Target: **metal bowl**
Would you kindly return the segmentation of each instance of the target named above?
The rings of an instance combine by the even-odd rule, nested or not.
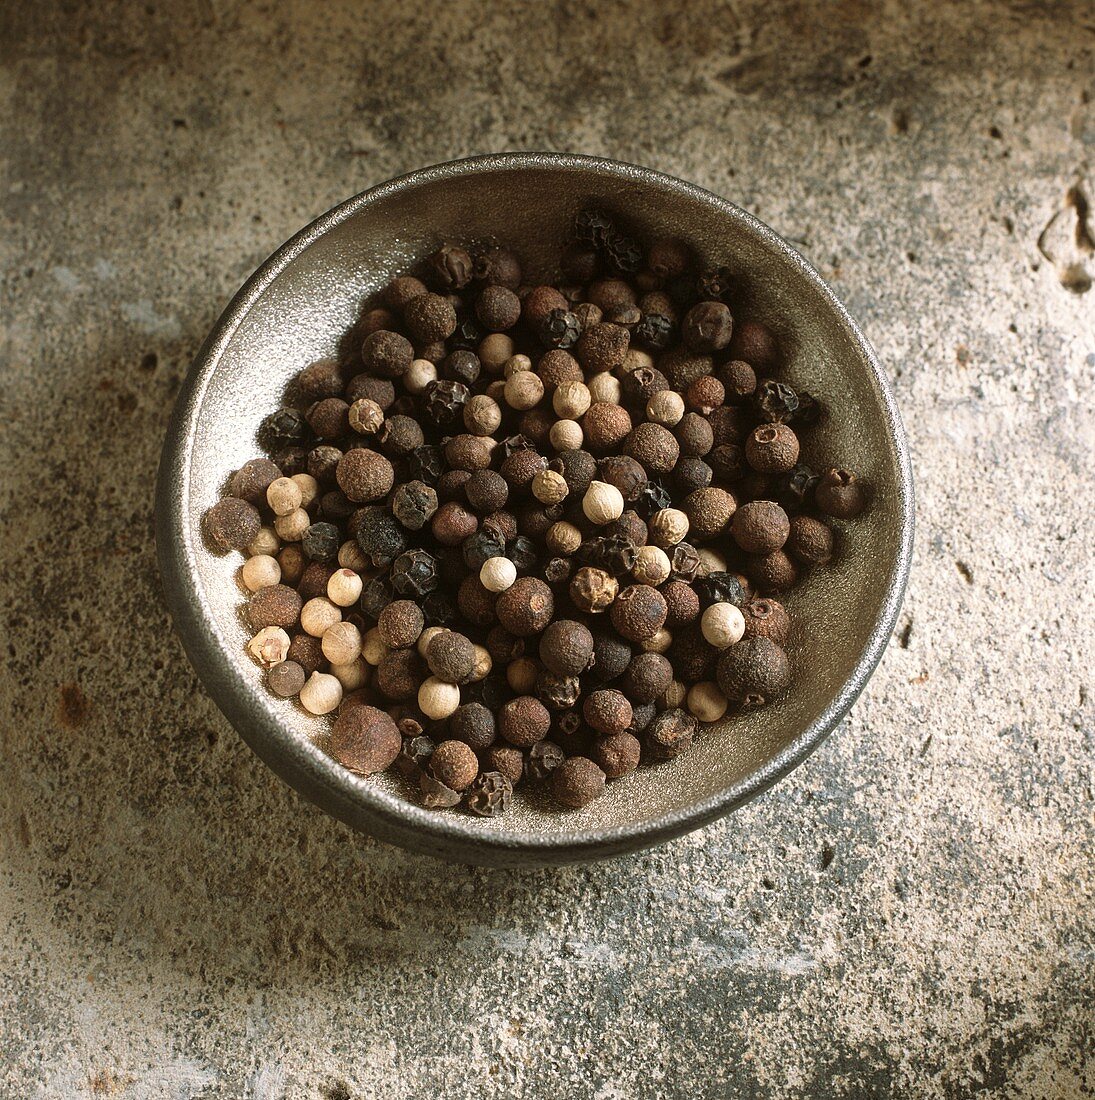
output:
[[[199,352],[180,393],[163,451],[157,486],[157,542],[168,602],[189,657],[219,707],[257,753],[277,774],[332,815],[383,840],[448,860],[491,865],[550,864],[605,857],[661,842],[712,821],[760,793],[805,759],[846,713],[876,667],[895,623],[910,567],[913,520],[912,481],[906,440],[890,390],[872,347],[812,266],[768,227],[724,199],[680,180],[644,168],[569,154],[500,154],[441,164],[380,185],[339,205],[299,233],[262,265],[232,301]],[[323,749],[327,723],[266,692],[259,670],[245,656],[237,555],[216,557],[203,546],[199,522],[233,470],[258,453],[254,432],[263,416],[278,405],[287,380],[306,363],[332,353],[366,297],[445,240],[503,242],[519,251],[530,275],[550,275],[575,212],[591,203],[623,213],[641,229],[688,238],[708,262],[727,265],[741,277],[743,314],[766,321],[777,333],[788,363],[781,376],[821,396],[834,412],[804,439],[805,462],[854,468],[872,488],[870,510],[848,527],[834,565],[809,577],[786,600],[797,627],[789,647],[797,677],[782,701],[744,717],[723,720],[703,733],[688,754],[670,763],[640,769],[582,811],[566,812],[520,791],[509,814],[494,820],[423,809],[396,776],[359,778],[335,764]]]

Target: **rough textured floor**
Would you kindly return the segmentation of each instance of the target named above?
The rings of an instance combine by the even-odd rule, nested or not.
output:
[[[408,1097],[1079,1097],[1095,1093],[1093,878],[1092,546],[1095,341],[1092,238],[1095,20],[1084,2],[939,5],[778,3],[590,4],[102,3],[43,3],[0,8],[0,601],[0,1096],[339,1100]],[[802,769],[733,818],[648,854],[570,870],[493,873],[434,864],[353,835],[274,780],[203,695],[161,608],[151,535],[152,478],[173,397],[190,358],[234,289],[272,248],[332,203],[398,172],[458,155],[513,147],[586,151],[645,163],[702,183],[749,208],[802,247],[860,319],[888,367],[910,431],[918,478],[919,527],[912,588],[889,654],[851,717]]]

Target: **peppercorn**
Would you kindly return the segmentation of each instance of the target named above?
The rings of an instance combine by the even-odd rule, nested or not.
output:
[[[391,602],[381,613],[376,624],[382,639],[390,648],[397,649],[413,646],[424,628],[424,620],[421,609],[414,601],[404,599]]]
[[[445,809],[457,806],[461,800],[461,794],[451,789],[424,770],[419,777],[419,787],[422,794],[423,805],[429,809]]]
[[[513,785],[522,777],[519,769],[516,777],[494,766],[492,770],[482,772],[467,789],[464,800],[468,810],[478,816],[490,818],[502,815],[508,810],[512,797]],[[517,753],[518,763],[521,763],[521,754]]]
[[[389,309],[401,311],[415,298],[426,293],[428,289],[421,280],[409,275],[397,276],[390,282],[381,294],[385,304]]]
[[[767,592],[780,592],[792,587],[798,579],[798,570],[791,558],[781,549],[768,554],[752,557],[747,564],[746,571],[751,581],[761,590]]]
[[[687,692],[686,703],[689,712],[700,722],[710,724],[722,718],[728,709],[729,701],[715,682],[707,681],[693,685]]]
[[[508,589],[517,580],[517,568],[509,559],[503,556],[494,556],[484,562],[480,570],[480,580],[485,588],[494,593],[499,593]]]
[[[459,290],[468,285],[473,275],[473,261],[466,249],[449,244],[444,244],[426,260],[426,268],[437,285],[446,290]]]
[[[536,697],[553,710],[569,710],[576,705],[581,693],[581,686],[578,677],[560,675],[542,667],[537,673],[534,689]]]
[[[245,549],[257,535],[261,526],[260,514],[253,505],[237,497],[224,497],[209,508],[204,515],[203,528],[207,538],[214,548],[222,552]]]
[[[421,481],[415,480],[402,484],[396,489],[391,502],[392,511],[395,517],[406,529],[421,530],[438,509],[438,498],[435,490]]]
[[[824,565],[832,558],[834,537],[832,531],[826,524],[809,516],[799,515],[790,520],[790,530],[786,545],[787,552],[800,562],[810,565]]]
[[[246,650],[259,665],[267,669],[277,665],[286,659],[290,643],[289,637],[285,630],[276,626],[266,626],[259,630],[246,645]]]
[[[606,774],[593,760],[583,756],[571,756],[555,769],[552,775],[552,788],[555,798],[565,807],[573,809],[581,809],[604,793]]]
[[[233,474],[229,482],[227,491],[230,496],[241,498],[254,505],[261,505],[266,499],[270,485],[282,479],[282,472],[276,464],[267,458],[257,458],[244,463],[242,467]]]
[[[474,752],[464,741],[449,739],[440,742],[430,756],[427,765],[427,771],[437,780],[452,790],[461,792],[470,786],[479,771],[479,761]]]
[[[400,595],[410,598],[419,599],[434,591],[439,584],[437,559],[424,550],[414,549],[401,554],[393,561],[390,576],[391,588]]]
[[[729,700],[752,706],[761,705],[771,701],[786,689],[791,679],[790,665],[783,649],[768,637],[750,636],[725,650],[717,662],[717,684]]]
[[[306,448],[299,445],[290,445],[274,449],[273,460],[283,475],[290,476],[304,471],[306,467]]]
[[[757,385],[756,374],[748,362],[732,359],[718,368],[717,377],[724,389],[724,400],[726,404],[735,406],[747,402],[755,393]]]
[[[744,360],[755,368],[769,368],[775,365],[779,357],[778,346],[775,336],[767,326],[755,320],[746,320],[736,326],[730,345],[730,352],[734,358]]]
[[[252,593],[269,586],[278,584],[281,579],[281,568],[276,558],[267,554],[253,554],[244,563],[240,571],[240,579],[244,587]]]
[[[644,740],[646,749],[652,759],[662,761],[673,759],[685,752],[691,745],[697,728],[696,718],[677,707],[662,712],[652,719],[644,732]]]
[[[714,476],[712,467],[702,459],[697,457],[685,456],[679,460],[673,472],[673,482],[678,493],[688,495],[698,490],[708,488]]]
[[[484,284],[502,286],[515,291],[521,285],[522,273],[520,262],[512,251],[499,247],[493,247],[475,256],[474,265],[475,278]]]
[[[349,428],[355,432],[367,435],[376,434],[384,423],[384,411],[378,403],[368,398],[362,398],[350,405],[347,416]]]
[[[283,407],[266,416],[261,423],[257,433],[258,440],[263,449],[272,452],[289,445],[308,441],[312,434],[304,414],[295,408]]]
[[[463,635],[454,631],[444,631],[434,636],[427,647],[426,656],[427,662],[433,675],[444,682],[455,684],[461,684],[470,680],[475,664],[476,658],[472,642]]]
[[[511,540],[507,540],[505,555],[514,565],[518,574],[524,575],[532,572],[537,567],[538,555],[536,544],[522,533]],[[542,530],[537,531],[538,536],[542,537],[548,526],[555,521],[548,513],[554,510],[544,510],[545,520]]]
[[[760,473],[783,473],[792,469],[798,460],[799,444],[794,432],[784,424],[763,424],[755,429],[749,436],[745,446],[745,455],[751,467]]]
[[[716,447],[708,454],[707,458],[715,478],[729,482],[737,482],[745,472],[745,458],[743,448],[736,444],[723,444]]]
[[[401,750],[394,763],[394,767],[408,779],[418,780],[436,746],[432,738],[421,733],[413,736],[404,736]],[[401,734],[403,723],[399,723]]]
[[[541,662],[550,670],[562,676],[576,676],[587,670],[593,655],[594,640],[590,631],[584,624],[571,620],[557,620],[549,625],[541,636],[539,649]]]
[[[394,470],[390,461],[376,452],[361,448],[356,448],[347,452],[339,459],[336,470],[336,479],[340,488],[351,501],[366,502],[380,499],[390,491],[394,482]]]
[[[407,547],[405,532],[393,515],[384,508],[375,506],[360,509],[351,516],[348,524],[350,532],[356,539],[360,547],[375,567],[380,568],[390,565]]]
[[[549,348],[566,350],[575,347],[582,333],[582,325],[576,313],[566,308],[558,308],[550,311],[534,329],[542,344]]]
[[[670,317],[660,312],[646,311],[632,331],[632,339],[638,344],[651,351],[661,351],[670,346],[676,334],[674,322]]]
[[[706,418],[695,412],[689,412],[684,415],[674,429],[674,435],[680,454],[689,457],[702,457],[710,452],[714,444],[714,433],[711,424]]]
[[[593,524],[602,525],[612,522],[622,515],[624,508],[624,499],[619,489],[608,483],[594,480],[590,482],[582,500],[582,508],[585,515]]]
[[[412,339],[421,344],[445,340],[455,331],[457,322],[456,312],[449,300],[439,295],[427,292],[416,296],[403,308],[403,320]]]
[[[751,402],[756,417],[763,422],[772,423],[785,423],[794,418],[799,406],[799,396],[789,384],[771,379],[767,379],[759,382]]]
[[[522,695],[526,695],[534,691],[538,669],[537,662],[530,657],[525,656],[511,661],[506,670],[506,680],[513,692]]]
[[[494,743],[496,736],[496,726],[494,712],[482,704],[473,702],[461,705],[452,715],[449,722],[449,731],[452,736],[466,743],[475,751],[482,751]]]
[[[547,459],[534,450],[530,449],[521,449],[514,452],[504,459],[499,470],[512,492],[523,493],[530,489],[534,476],[547,467]]]
[[[440,502],[457,502],[465,498],[464,487],[471,476],[471,472],[463,470],[446,470],[437,481],[436,490]]]
[[[426,623],[432,626],[446,626],[453,623],[456,617],[456,608],[448,595],[441,591],[432,591],[422,599],[421,605]]]
[[[478,517],[455,501],[448,501],[440,506],[430,521],[430,527],[434,538],[444,546],[458,546],[478,530]]]
[[[464,383],[447,379],[440,379],[427,384],[421,396],[425,414],[432,423],[441,428],[446,428],[462,416],[463,410],[470,397],[470,390]]]
[[[310,560],[326,564],[336,561],[341,539],[341,534],[338,527],[331,523],[325,522],[312,523],[305,531],[301,541],[302,548]]]
[[[391,457],[406,456],[424,444],[424,435],[421,427],[417,421],[406,415],[396,415],[387,417],[377,434],[377,440],[384,453]]]
[[[329,445],[320,445],[308,451],[306,459],[307,473],[318,483],[329,483],[336,478],[338,462],[343,458],[343,453],[339,448]]]
[[[557,455],[549,464],[549,468],[561,474],[566,482],[570,496],[583,495],[589,487],[597,471],[596,461],[588,451],[578,449]]]
[[[583,567],[576,572],[570,583],[568,591],[571,599],[579,610],[589,613],[597,613],[605,611],[617,597],[618,583],[612,575],[599,568]]]
[[[695,352],[704,353],[723,349],[730,343],[733,327],[733,319],[729,309],[724,303],[716,301],[701,301],[692,307],[685,316],[681,326],[681,335],[686,345]]]
[[[678,441],[663,425],[647,422],[638,425],[629,432],[622,445],[623,453],[639,462],[650,472],[664,474],[672,471],[680,455],[680,447]]]
[[[632,584],[621,590],[613,602],[610,614],[612,623],[619,633],[630,641],[641,642],[653,636],[664,624],[667,612],[665,599],[658,590],[648,585]]]
[[[639,765],[641,754],[640,741],[629,732],[622,730],[596,738],[591,750],[592,758],[609,779],[618,779],[634,771]]]
[[[673,667],[663,654],[651,652],[640,652],[632,658],[623,674],[619,684],[620,690],[635,704],[647,704],[652,702],[662,694],[673,680]]]
[[[720,602],[708,606],[701,617],[701,629],[705,639],[717,649],[724,649],[737,643],[744,634],[744,618],[740,609],[732,603]]]
[[[365,337],[361,351],[361,357],[366,373],[383,378],[396,378],[403,375],[414,359],[414,350],[410,341],[400,334],[387,330],[377,330]]]
[[[623,732],[630,726],[632,719],[632,707],[626,696],[619,691],[612,689],[598,689],[587,695],[583,705],[583,715],[590,728],[602,734],[610,734]]]
[[[505,556],[506,539],[497,525],[490,520],[486,520],[480,529],[465,540],[461,547],[462,557],[467,568],[478,572],[488,560]]]
[[[504,392],[505,401],[512,409],[525,410],[531,409],[539,403],[544,395],[544,386],[539,376],[531,370],[522,370],[511,375],[505,383]]]
[[[295,661],[285,660],[269,668],[266,675],[266,682],[272,692],[282,698],[290,698],[299,694],[307,679],[307,675],[303,667]]]
[[[550,587],[537,577],[521,577],[508,589],[497,597],[495,613],[500,624],[516,636],[525,637],[539,633],[551,622],[554,612],[554,600]]]
[[[645,412],[648,421],[667,427],[672,427],[680,422],[685,413],[685,404],[681,395],[671,390],[666,389],[653,395],[646,403]],[[633,371],[629,378],[642,373],[642,371]]]
[[[365,374],[358,374],[347,383],[344,393],[345,400],[352,405],[356,401],[366,399],[374,401],[385,411],[395,402],[395,390],[393,382],[386,378],[380,378]]]
[[[554,771],[566,760],[566,755],[562,749],[552,741],[545,739],[538,742],[531,747],[525,760],[525,773],[530,779],[541,782],[549,778]]]
[[[511,744],[521,748],[528,748],[544,738],[547,734],[551,724],[550,714],[541,701],[529,695],[521,695],[509,701],[502,706],[498,719],[498,731],[503,738]]]
[[[632,422],[627,410],[617,405],[596,401],[579,421],[588,447],[595,452],[613,451],[627,438],[632,428]]]
[[[867,501],[863,486],[854,473],[842,468],[831,468],[820,478],[815,491],[815,500],[818,508],[825,514],[841,519],[850,519],[860,514],[865,508]]]
[[[743,608],[745,627],[744,637],[765,637],[782,646],[786,643],[791,627],[791,620],[783,606],[772,598],[759,598],[751,601]]]
[[[650,543],[664,549],[672,547],[681,542],[689,532],[690,522],[687,514],[679,509],[673,508],[665,508],[651,515],[648,522],[648,535]]]
[[[286,660],[299,664],[308,676],[319,669],[323,659],[320,639],[304,633],[299,633],[292,636],[286,656]]]
[[[392,765],[402,749],[402,740],[397,725],[387,713],[370,705],[360,705],[341,712],[331,725],[330,750],[335,759],[350,771],[363,775],[370,775],[382,772]]]

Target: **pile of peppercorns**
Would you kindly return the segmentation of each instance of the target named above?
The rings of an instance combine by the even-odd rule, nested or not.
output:
[[[726,269],[703,270],[685,243],[665,238],[646,248],[600,211],[583,211],[561,262],[561,285],[526,285],[518,257],[504,249],[443,246],[415,274],[396,278],[362,314],[349,359],[316,361],[297,374],[283,406],[261,424],[260,442],[270,457],[248,461],[204,519],[211,546],[242,551],[249,653],[265,670],[269,689],[316,715],[334,714],[328,751],[345,767],[364,776],[395,767],[419,787],[425,805],[503,813],[520,782],[549,781],[558,803],[578,809],[644,761],[668,761],[688,749],[700,725],[769,702],[790,684],[788,613],[774,597],[833,554],[831,519],[852,519],[866,504],[862,484],[846,469],[817,472],[799,461],[798,433],[822,415],[818,400],[777,378],[782,361],[774,334],[763,323],[734,317],[735,279]]]

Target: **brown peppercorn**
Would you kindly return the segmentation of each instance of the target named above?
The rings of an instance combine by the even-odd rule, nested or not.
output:
[[[365,311],[356,327],[362,339],[369,334],[382,329],[390,330],[398,323],[398,319],[394,311],[385,307],[378,307]]]
[[[477,572],[466,577],[461,583],[457,593],[457,607],[464,619],[476,626],[486,627],[492,625],[496,618],[495,609],[496,595],[488,590],[482,583]]]
[[[385,378],[397,378],[402,376],[410,366],[414,358],[414,350],[410,341],[400,334],[385,330],[379,330],[366,337],[363,343],[361,355],[365,370],[369,374]]]
[[[603,794],[605,788],[606,774],[593,760],[583,756],[571,756],[555,769],[552,775],[552,788],[555,798],[567,808],[581,809]]]
[[[696,619],[700,612],[700,601],[690,584],[680,580],[671,580],[660,588],[667,605],[667,613],[665,625],[671,631]]]
[[[778,345],[774,335],[768,327],[758,321],[746,320],[736,325],[730,343],[730,352],[734,359],[743,360],[755,369],[766,369],[777,364],[779,357]]]
[[[723,384],[718,378],[711,375],[705,375],[693,381],[686,390],[685,397],[685,403],[690,410],[706,416],[725,403],[725,390]]]
[[[629,585],[620,591],[612,605],[610,613],[612,624],[621,635],[631,641],[641,642],[653,637],[664,624],[667,612],[666,600],[658,590],[648,585]]]
[[[686,498],[683,504],[683,509],[689,520],[689,531],[694,540],[712,538],[722,533],[731,522],[732,516],[736,524],[736,503],[734,497],[728,492],[719,488],[703,488],[695,491]]]
[[[697,727],[696,719],[680,708],[673,708],[658,714],[647,727],[644,733],[645,745],[652,759],[662,761],[674,759],[685,751],[691,746]]]
[[[452,790],[462,792],[472,783],[479,771],[479,761],[474,751],[464,741],[452,739],[441,741],[430,756],[426,766],[429,773],[434,778]]]
[[[791,671],[788,659],[782,648],[768,637],[748,636],[722,652],[717,665],[717,678],[719,686],[728,699],[749,705],[762,705],[770,701],[786,689],[791,680]]]
[[[617,487],[626,502],[633,503],[648,483],[648,476],[641,463],[628,455],[611,455],[600,460],[598,464],[598,476],[600,480]]]
[[[586,444],[591,451],[600,453],[615,450],[632,431],[632,422],[629,413],[622,406],[601,402],[594,402],[580,420]]]
[[[745,456],[751,467],[760,473],[785,473],[793,469],[799,458],[799,443],[797,437],[791,428],[784,424],[763,424],[754,429],[746,441]]]
[[[436,540],[444,546],[458,546],[478,530],[478,518],[474,513],[455,501],[448,501],[440,506],[430,521],[431,532]]]
[[[512,452],[501,464],[500,473],[514,493],[527,493],[536,474],[547,467],[547,459],[536,451],[528,448]]]
[[[711,356],[697,354],[686,347],[672,349],[661,356],[659,360],[659,368],[665,375],[674,389],[682,391],[696,379],[712,373],[714,369],[714,362]]]
[[[748,401],[757,388],[757,377],[753,368],[747,361],[732,359],[718,369],[717,375],[724,388],[725,402],[729,405],[739,405]]]
[[[569,596],[579,610],[590,613],[597,613],[605,611],[617,597],[618,583],[614,577],[604,570],[592,567],[583,567],[576,572],[569,585]]]
[[[555,389],[560,385],[567,382],[582,382],[584,377],[581,367],[575,358],[567,351],[560,349],[550,349],[540,358],[536,366],[536,372],[540,378],[548,395],[553,395]]]
[[[499,733],[506,741],[520,748],[528,748],[546,737],[551,725],[551,716],[542,702],[533,696],[523,695],[510,700],[503,705],[499,713],[498,724]]]
[[[377,435],[377,441],[386,455],[397,457],[405,456],[423,445],[425,441],[423,430],[418,421],[407,415],[396,415],[386,418]]]
[[[798,570],[791,558],[782,550],[777,550],[765,555],[759,555],[751,558],[747,564],[746,571],[750,580],[763,592],[777,592],[786,590],[794,585],[798,578]]]
[[[641,744],[630,732],[620,731],[615,733],[598,737],[591,748],[592,758],[605,773],[608,779],[617,779],[629,774],[637,768],[641,758]]]
[[[487,515],[504,507],[508,501],[509,490],[505,480],[497,471],[486,469],[475,470],[464,487],[466,497],[472,508],[482,515]]]
[[[681,336],[687,346],[695,352],[704,353],[721,350],[729,345],[733,330],[733,320],[730,310],[724,303],[715,301],[702,301],[692,307],[685,316],[681,326]]]
[[[600,322],[583,331],[575,349],[576,357],[585,371],[595,373],[614,370],[621,365],[630,343],[630,334],[627,328],[608,322]]]
[[[521,308],[522,317],[534,331],[538,331],[554,310],[569,310],[571,304],[554,286],[542,285],[533,288],[524,296]]]
[[[340,711],[332,726],[330,740],[330,752],[338,762],[354,773],[367,776],[383,772],[394,763],[402,747],[402,739],[395,721],[384,711],[370,705],[358,705]]]
[[[465,742],[475,751],[482,751],[488,748],[494,743],[496,736],[496,725],[494,713],[481,703],[473,702],[461,705],[450,718],[448,728],[451,736]]]
[[[558,620],[547,626],[540,640],[539,652],[541,661],[548,669],[562,676],[578,676],[587,669],[593,656],[594,642],[592,634],[584,624],[571,620]]]
[[[288,629],[298,624],[303,603],[302,597],[296,590],[284,584],[278,583],[260,589],[252,594],[246,608],[247,619],[253,631],[257,632],[265,627],[274,626]]]
[[[306,420],[317,437],[324,440],[336,439],[346,435],[349,430],[349,404],[340,398],[334,397],[324,399],[312,405],[307,411]]]
[[[485,752],[484,765],[486,769],[499,773],[514,785],[520,782],[524,775],[525,757],[521,749],[506,744],[494,744]]]
[[[417,296],[406,305],[403,311],[404,322],[412,340],[420,344],[427,344],[432,342],[445,340],[455,332],[457,321],[456,311],[448,299],[434,293],[426,293]]]
[[[400,649],[392,649],[383,656],[376,670],[376,685],[380,692],[394,701],[401,702],[416,698],[421,684],[428,675],[425,663],[412,646]]]
[[[714,432],[710,421],[698,413],[690,412],[685,414],[675,427],[673,433],[678,443],[681,456],[702,457],[710,452],[714,444]]]
[[[405,599],[391,602],[380,613],[377,623],[377,628],[383,641],[394,650],[413,646],[422,632],[425,625],[423,612],[414,601]]]
[[[486,285],[499,285],[516,291],[522,280],[522,271],[520,263],[515,254],[507,249],[496,247],[487,250],[475,257],[475,277]]]
[[[511,587],[497,597],[495,613],[500,624],[516,636],[525,637],[541,632],[552,620],[554,613],[554,599],[550,587],[537,577],[519,577]]]
[[[850,519],[860,514],[866,506],[866,494],[862,484],[851,471],[840,468],[832,468],[822,475],[815,490],[815,501],[819,510],[835,518]]]
[[[745,409],[727,406],[721,406],[713,411],[707,418],[712,430],[712,437],[714,446],[719,446],[725,444],[739,444],[744,440],[750,429],[750,424]]]
[[[395,478],[393,466],[385,456],[364,448],[354,448],[343,455],[338,461],[335,472],[335,477],[340,489],[352,501],[359,503],[374,501],[385,497],[392,488]]]
[[[812,565],[822,565],[828,563],[832,557],[834,538],[832,530],[823,522],[805,515],[799,515],[790,520],[789,533],[785,548],[790,555],[801,563]]]
[[[210,544],[217,550],[224,552],[234,549],[242,551],[254,540],[261,526],[261,518],[257,509],[246,501],[236,497],[224,497],[208,509],[203,519],[203,529]]]
[[[344,396],[348,403],[352,405],[357,401],[366,399],[374,401],[385,411],[395,402],[395,392],[394,385],[390,379],[376,377],[366,374],[358,374],[347,383]]]
[[[287,660],[298,663],[308,676],[319,670],[324,660],[321,639],[305,633],[299,633],[292,636],[287,656]]]
[[[306,682],[308,676],[302,666],[296,662],[288,659],[268,669],[266,676],[266,684],[275,695],[284,698],[290,698],[298,694]]]
[[[296,375],[291,384],[294,395],[299,400],[309,403],[328,397],[339,396],[342,392],[344,383],[337,359],[327,358],[309,364]]]
[[[660,424],[645,422],[638,425],[629,432],[622,445],[623,453],[641,463],[647,471],[664,474],[672,471],[680,455],[680,447],[677,440],[669,430]]]
[[[770,598],[753,599],[741,609],[745,620],[745,630],[744,637],[765,637],[782,646],[785,644],[790,632],[791,620],[783,606],[775,600]]]
[[[742,505],[733,518],[731,532],[739,547],[748,553],[767,554],[780,549],[787,541],[790,529],[789,521],[785,510],[773,501],[757,500]]]
[[[583,705],[583,715],[586,722],[592,729],[602,734],[620,733],[628,729],[632,721],[632,707],[627,697],[620,691],[613,689],[598,689],[586,696]]]
[[[502,286],[487,286],[476,299],[475,308],[476,314],[485,329],[491,332],[503,332],[513,327],[520,318],[522,306],[520,298],[511,290]]]
[[[475,668],[476,658],[474,645],[467,637],[455,631],[448,630],[434,636],[426,648],[426,660],[433,675],[439,679],[448,683],[461,684],[468,682]]]
[[[422,281],[412,276],[397,276],[385,289],[382,295],[385,305],[393,310],[402,311],[413,300],[417,297],[427,293],[427,288]]]
[[[664,655],[650,652],[640,652],[632,658],[620,681],[620,689],[633,703],[644,704],[651,703],[661,695],[673,681],[674,671],[672,664]]]
[[[271,484],[282,476],[282,472],[274,462],[265,458],[258,458],[246,462],[230,479],[228,487],[228,495],[242,499],[253,505],[260,506],[266,502],[267,490]]]
[[[472,434],[459,434],[445,441],[442,448],[445,460],[451,468],[470,471],[485,470],[491,463],[494,441]]]

